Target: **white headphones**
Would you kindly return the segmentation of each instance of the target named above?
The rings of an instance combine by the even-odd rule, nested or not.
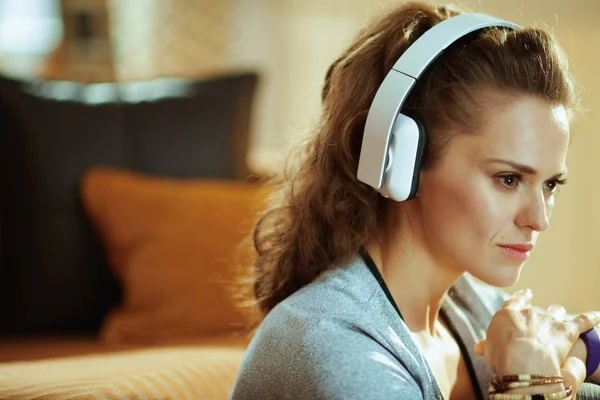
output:
[[[384,79],[373,100],[367,117],[358,165],[357,178],[375,189],[385,197],[398,201],[409,200],[415,196],[418,188],[421,159],[425,147],[426,133],[421,123],[401,113],[400,110],[416,82],[432,62],[449,46],[459,39],[472,32],[489,27],[504,27],[512,29],[522,29],[513,23],[482,14],[468,13],[452,17],[435,25],[421,36],[404,52]]]

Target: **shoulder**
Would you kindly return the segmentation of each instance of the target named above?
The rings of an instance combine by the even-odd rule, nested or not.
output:
[[[286,325],[280,325],[284,320],[277,318],[265,321],[250,345],[236,381],[233,399],[252,398],[279,398],[294,399],[317,398],[324,399],[405,398],[416,399],[423,398],[422,392],[413,377],[398,358],[364,331],[343,320],[326,318],[318,320],[297,315],[285,319]]]
[[[279,398],[294,399],[317,398],[324,399],[405,398],[416,399],[423,398],[420,380],[410,355],[395,351],[377,334],[375,326],[381,325],[380,318],[369,305],[374,301],[372,292],[360,293],[343,285],[345,277],[338,276],[338,285],[330,279],[307,288],[282,302],[269,313],[257,331],[247,350],[234,386],[233,399],[252,398]]]

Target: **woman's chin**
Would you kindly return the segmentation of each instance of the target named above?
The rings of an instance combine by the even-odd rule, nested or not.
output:
[[[523,264],[517,266],[513,264],[511,265],[507,265],[497,266],[487,269],[476,276],[475,277],[480,280],[489,285],[501,288],[507,288],[515,285],[519,280]]]

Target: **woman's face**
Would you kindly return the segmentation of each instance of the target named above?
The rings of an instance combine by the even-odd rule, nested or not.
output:
[[[566,159],[569,141],[569,125],[564,107],[553,107],[533,97],[523,96],[495,106],[489,110],[484,128],[476,134],[460,134],[451,139],[438,163],[429,170],[422,172],[418,197],[420,217],[426,245],[434,257],[450,267],[464,271],[489,284],[500,287],[512,286],[518,280],[521,268],[537,241],[539,234],[547,229],[558,189],[566,173]]]

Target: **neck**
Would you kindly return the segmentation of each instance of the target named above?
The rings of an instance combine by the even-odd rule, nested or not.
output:
[[[399,218],[394,219],[393,230],[387,230],[377,239],[368,244],[366,248],[380,272],[410,331],[417,334],[435,335],[439,319],[439,313],[443,303],[445,295],[462,273],[459,269],[449,267],[446,263],[436,258],[424,238],[419,224],[412,215],[407,212],[401,212]]]

